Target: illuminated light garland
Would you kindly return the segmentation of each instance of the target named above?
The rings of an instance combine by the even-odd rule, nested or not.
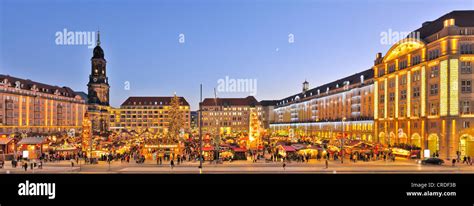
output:
[[[409,70],[407,73],[407,103],[407,117],[410,117],[411,115],[411,73]]]
[[[448,84],[447,65],[447,60],[442,60],[440,66],[440,115],[442,116],[446,116],[448,111],[448,96],[447,92],[448,90]]]
[[[22,98],[20,95],[19,100],[19,112],[18,116],[19,114],[18,118],[19,116],[18,121],[18,125],[21,126],[22,126]]]
[[[421,116],[425,116],[425,112],[426,104],[425,100],[426,98],[426,84],[425,79],[426,81],[425,72],[425,68],[424,65],[421,69]]]
[[[384,118],[387,118],[387,105],[388,107],[387,98],[388,91],[387,88],[388,84],[387,82],[387,78],[385,78],[384,81],[384,96],[385,94],[384,99]]]
[[[449,110],[450,115],[458,115],[459,113],[459,103],[458,105],[459,99],[459,81],[458,72],[459,74],[458,67],[458,63],[459,65],[458,59],[451,59],[450,62],[450,101]]]
[[[399,114],[398,116],[398,99],[399,87],[399,83],[398,79],[399,79],[398,77],[400,76],[396,75],[395,78],[395,118],[398,118]]]
[[[379,102],[378,91],[379,87],[378,86],[378,81],[375,81],[374,84],[374,97],[376,98],[373,98],[374,104],[374,119],[377,119],[378,117],[378,100]]]

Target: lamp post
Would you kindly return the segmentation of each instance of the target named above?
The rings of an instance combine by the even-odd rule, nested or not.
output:
[[[200,164],[199,163],[200,174],[202,171],[202,164],[203,160],[202,147],[202,84],[200,84],[200,96],[199,113],[199,148],[200,146],[199,153],[199,158]]]
[[[219,120],[220,119],[216,118],[216,139],[215,143],[216,145],[214,149],[215,158],[214,156],[214,158],[216,162],[216,164],[218,164],[220,159],[220,137],[219,124]],[[214,96],[215,106],[216,110],[214,111],[219,111],[219,116],[221,115],[220,112],[221,109],[219,108],[217,100],[217,93],[215,87],[214,89]]]

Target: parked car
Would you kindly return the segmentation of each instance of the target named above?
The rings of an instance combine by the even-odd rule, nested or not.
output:
[[[427,158],[421,161],[421,164],[425,165],[428,164],[433,164],[440,165],[444,163],[444,160],[443,160],[439,158],[434,158],[434,157],[432,158]]]

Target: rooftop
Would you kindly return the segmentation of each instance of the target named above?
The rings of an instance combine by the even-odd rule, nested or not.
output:
[[[22,79],[20,78],[7,75],[0,74],[0,84],[5,84],[12,87],[17,87],[17,83],[20,89],[29,90],[33,90],[34,88],[39,92],[49,94],[55,94],[55,93],[61,96],[73,98],[78,94],[68,87],[63,86],[65,87],[54,86],[42,83],[37,82],[27,79]]]
[[[172,100],[173,96],[133,96],[128,98],[120,105],[123,106],[133,106],[140,105],[147,106],[170,105]],[[189,106],[189,104],[184,97],[178,97],[180,101],[180,104],[185,106]]]

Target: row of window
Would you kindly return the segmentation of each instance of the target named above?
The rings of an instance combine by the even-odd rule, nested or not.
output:
[[[461,92],[464,93],[471,93],[472,91],[472,80],[462,80],[461,83]],[[429,93],[432,97],[439,94],[439,85],[437,84],[430,84]],[[420,87],[414,87],[412,88],[413,94],[413,98],[421,97],[420,96]],[[407,90],[401,90],[400,93],[400,100],[405,100],[407,97]],[[389,101],[391,102],[395,101],[395,92],[390,92],[389,95]],[[385,99],[385,95],[381,94],[383,95],[379,95],[379,101],[380,103],[384,103]]]
[[[464,115],[471,114],[472,114],[472,108],[471,110],[472,104],[471,106],[472,102],[468,100],[461,100],[459,103],[460,109],[460,113]],[[428,109],[429,115],[439,115],[439,102],[430,102],[428,106]],[[419,117],[420,115],[420,107],[418,103],[414,103],[413,105],[412,103],[412,111],[411,115],[414,117]],[[400,117],[406,117],[407,111],[406,105],[399,105],[399,109],[398,107]],[[389,108],[388,116],[390,117],[394,117],[394,110],[395,106],[396,105],[392,104]],[[382,107],[380,111],[383,115],[384,110]]]

